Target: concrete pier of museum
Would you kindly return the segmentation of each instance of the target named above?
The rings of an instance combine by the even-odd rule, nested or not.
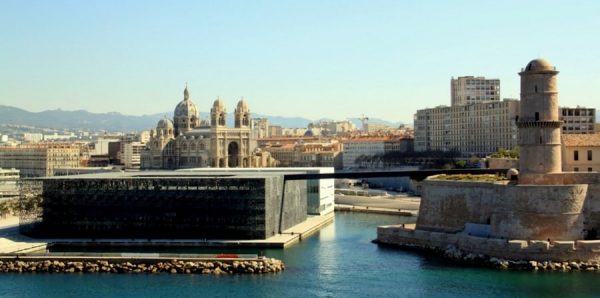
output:
[[[0,222],[0,230],[6,231],[0,237],[0,254],[26,254],[36,252],[43,252],[54,245],[78,246],[87,247],[176,247],[221,247],[225,248],[232,247],[240,248],[244,247],[261,248],[285,248],[293,245],[312,235],[317,232],[322,228],[330,224],[334,221],[334,211],[327,214],[316,216],[309,216],[307,220],[288,229],[279,234],[266,239],[244,240],[222,240],[200,239],[37,239],[24,236],[18,233],[18,218],[14,217]]]

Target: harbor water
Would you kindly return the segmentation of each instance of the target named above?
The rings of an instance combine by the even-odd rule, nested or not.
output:
[[[218,250],[224,253],[263,253],[267,256],[282,259],[286,265],[286,270],[278,274],[254,275],[218,275],[152,274],[54,274],[39,273],[0,274],[0,296],[15,297],[193,297],[199,296],[218,297],[446,297],[479,297],[542,296],[573,297],[597,296],[600,291],[600,273],[576,272],[522,272],[463,267],[435,256],[376,245],[371,242],[376,236],[376,226],[408,222],[411,218],[386,215],[355,213],[337,213],[335,222],[309,238],[285,250]],[[207,253],[206,250],[188,248],[181,252]],[[137,247],[129,251],[138,251]]]

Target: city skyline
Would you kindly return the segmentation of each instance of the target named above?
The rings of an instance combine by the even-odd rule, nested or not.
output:
[[[346,119],[364,114],[370,117],[411,123],[415,110],[450,104],[450,77],[470,75],[501,79],[501,98],[519,98],[519,70],[533,57],[545,57],[561,71],[559,102],[561,106],[598,108],[592,86],[600,84],[600,62],[593,59],[600,48],[600,42],[588,37],[600,24],[595,14],[600,5],[591,1],[563,4],[559,1],[483,3],[468,1],[447,3],[407,1],[381,1],[276,3],[231,1],[216,3],[182,1],[167,7],[160,2],[61,2],[26,4],[16,1],[7,1],[0,4],[0,33],[4,41],[0,64],[5,71],[0,76],[6,87],[0,89],[0,101],[4,104],[35,111],[59,108],[69,110],[84,109],[93,112],[119,112],[130,115],[155,114],[172,109],[172,103],[180,101],[185,83],[189,82],[191,97],[203,112],[208,112],[211,102],[219,95],[230,106],[243,96],[253,103],[251,112],[292,117]]]

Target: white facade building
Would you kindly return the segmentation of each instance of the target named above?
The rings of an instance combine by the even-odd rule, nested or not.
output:
[[[40,142],[44,139],[44,135],[40,133],[24,133],[23,136],[23,141],[27,143],[36,143]]]
[[[346,169],[357,168],[361,165],[357,163],[357,159],[361,156],[373,156],[379,154],[384,154],[385,150],[385,143],[388,139],[380,138],[367,138],[363,139],[352,139],[343,141],[343,168]]]
[[[516,125],[516,121],[519,114],[519,100],[505,99],[500,102],[491,102],[449,107],[445,106],[427,109],[418,110],[414,117],[415,136],[414,151],[443,151],[458,150],[464,155],[486,155],[496,152],[501,148],[506,149],[514,149],[517,145],[517,137],[518,129]]]
[[[11,168],[13,169],[4,169],[0,168],[0,203],[4,200],[16,198],[19,196],[19,191],[18,182],[20,178],[20,171],[17,169]]]
[[[109,153],[109,143],[118,142],[120,142],[120,139],[116,138],[98,138],[96,142],[94,144],[94,149],[91,153],[91,155],[108,155]]]
[[[141,162],[141,153],[145,147],[145,143],[139,142],[130,142],[124,144],[123,149],[122,162],[125,166],[125,168],[140,168]]]
[[[596,119],[596,109],[592,108],[587,108],[579,106],[575,108],[561,107],[559,109],[559,117],[562,122],[563,120],[562,131],[563,134],[591,134],[596,133],[596,129],[595,125]]]

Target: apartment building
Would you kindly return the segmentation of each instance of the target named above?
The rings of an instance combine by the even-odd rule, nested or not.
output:
[[[29,177],[52,176],[54,168],[76,167],[80,167],[80,146],[69,144],[61,144],[49,143],[47,144],[35,144],[29,145],[7,146],[0,147],[0,168],[12,168],[19,169],[22,177]]]
[[[559,118],[563,121],[562,132],[564,134],[591,134],[596,133],[596,109],[592,108],[587,108],[579,106],[575,108],[561,107],[559,109]]]
[[[387,138],[359,138],[355,139],[351,139],[343,141],[343,168],[346,169],[356,168],[360,167],[360,163],[358,158],[362,156],[368,156],[383,155],[385,152],[385,143],[390,140]]]
[[[501,101],[476,103],[467,105],[440,106],[440,107],[418,110],[414,117],[415,138],[414,143],[415,151],[439,150],[443,151],[458,150],[464,155],[471,155],[484,156],[496,152],[499,148],[512,149],[517,146],[517,130],[516,121],[519,114],[519,100],[505,99]]]
[[[486,79],[485,77],[463,76],[456,78],[451,78],[451,106],[472,104],[493,101],[500,101],[500,79]]]

